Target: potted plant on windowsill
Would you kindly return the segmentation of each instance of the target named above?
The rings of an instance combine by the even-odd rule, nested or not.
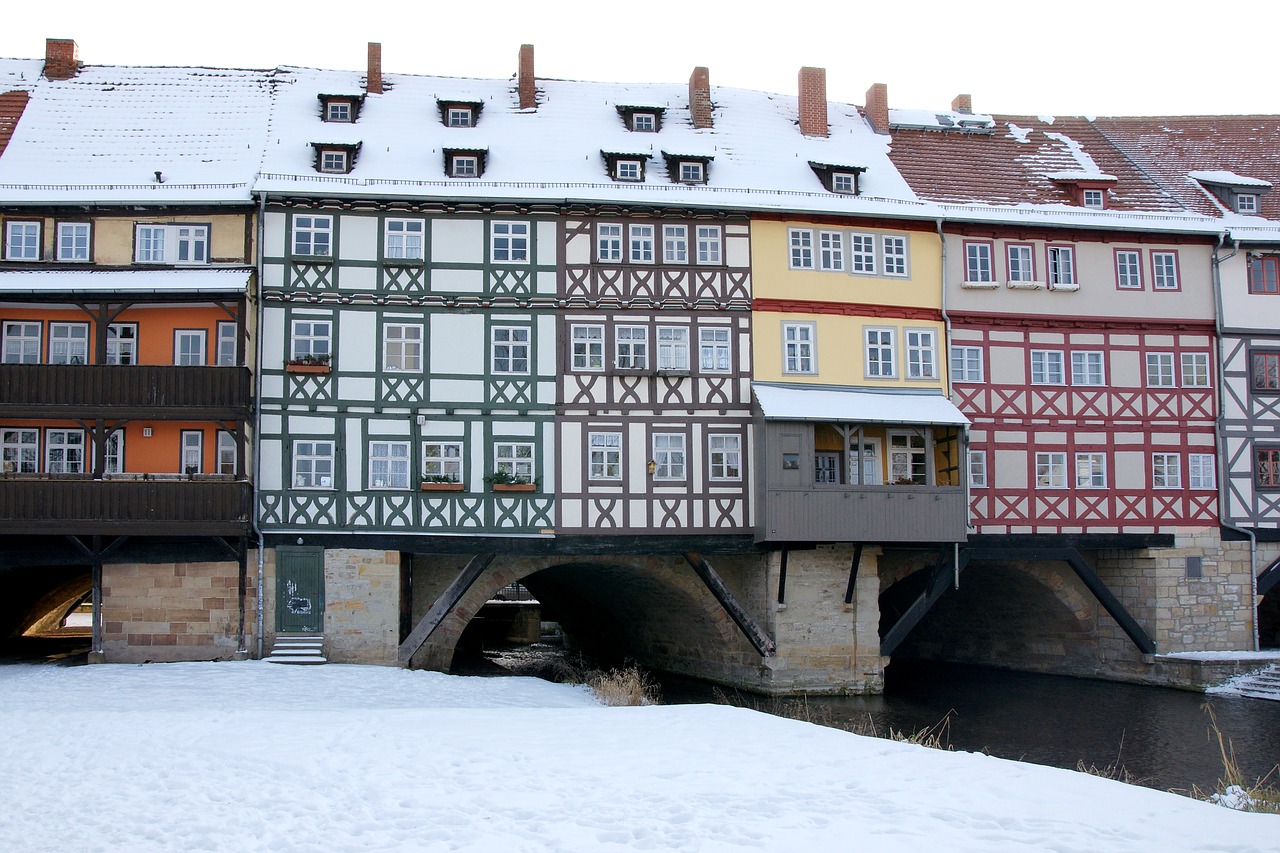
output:
[[[286,362],[285,368],[287,373],[310,374],[330,374],[330,366],[331,354],[307,354],[300,357],[291,359]]]
[[[515,475],[506,471],[499,470],[484,478],[491,486],[493,491],[522,492],[534,492],[537,487],[535,482],[526,477]]]
[[[423,478],[420,484],[421,491],[462,491],[464,484],[447,476],[441,475],[430,475]]]

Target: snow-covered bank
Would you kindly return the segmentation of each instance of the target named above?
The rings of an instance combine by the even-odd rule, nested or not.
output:
[[[722,706],[600,708],[583,690],[526,679],[482,679],[356,666],[292,667],[239,663],[74,667],[0,666],[0,849],[302,851],[435,850],[507,851],[690,850],[1049,850],[1074,851],[1275,850],[1280,818],[1234,812],[1172,795],[1065,771],[970,754],[929,750]]]

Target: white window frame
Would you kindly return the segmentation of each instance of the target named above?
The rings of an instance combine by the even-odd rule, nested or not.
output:
[[[664,263],[673,264],[687,264],[689,257],[688,226],[683,224],[677,225],[668,224],[663,226],[663,254]]]
[[[341,100],[326,101],[324,119],[326,122],[349,123],[353,122],[352,111],[352,106],[349,101]]]
[[[408,489],[410,485],[411,459],[411,443],[406,440],[371,439],[368,443],[368,475],[367,488],[371,490],[397,490]]]
[[[42,323],[38,321],[16,320],[3,322],[3,351],[2,364],[40,364],[42,356]]]
[[[700,184],[706,182],[706,173],[705,164],[699,161],[680,161],[678,165],[679,183],[696,183]]]
[[[494,443],[494,465],[495,473],[505,474],[514,478],[526,480],[530,483],[534,482],[535,448],[533,442],[498,441]]]
[[[889,457],[889,480],[891,484],[899,484],[901,480],[908,479],[914,484],[925,485],[929,483],[928,440],[918,432],[892,431],[888,433]]]
[[[322,359],[331,357],[332,333],[333,320],[328,318],[318,318],[304,317],[291,320],[291,333],[290,356],[291,360]]]
[[[389,218],[384,221],[384,258],[394,260],[424,260],[425,220],[412,218]]]
[[[656,343],[657,351],[657,369],[661,371],[686,372],[690,369],[689,326],[658,326]]]
[[[907,277],[909,273],[908,248],[908,238],[901,235],[882,235],[881,240],[883,275],[895,277]]]
[[[238,327],[235,321],[219,321],[216,326],[216,354],[215,365],[220,366],[236,366],[237,362],[238,338]]]
[[[88,363],[89,324],[85,322],[49,322],[49,341],[48,364],[69,364],[82,365]]]
[[[423,368],[424,330],[422,325],[406,323],[383,323],[383,352],[382,367],[383,371],[406,372],[421,372]]]
[[[1063,350],[1030,350],[1031,384],[1036,385],[1066,385]]]
[[[572,324],[571,329],[571,368],[575,371],[602,372],[605,368],[604,350],[605,344],[605,326],[597,324]]]
[[[932,329],[906,328],[904,332],[906,351],[907,378],[917,380],[934,380],[939,379],[937,361],[937,332]]]
[[[710,481],[740,481],[742,477],[741,458],[741,435],[735,434],[710,433],[708,437],[708,457],[709,477]]]
[[[654,479],[661,481],[683,481],[687,479],[687,470],[686,435],[682,433],[655,433],[652,438],[653,460],[655,464]]]
[[[0,428],[0,471],[11,474],[34,474],[40,472],[41,460],[39,438],[40,432],[39,428],[15,427]]]
[[[11,261],[37,261],[41,259],[41,248],[42,222],[29,220],[10,220],[5,223],[5,259]]]
[[[123,323],[109,323],[107,330],[107,348],[106,363],[110,365],[133,365],[137,363],[138,325],[135,321]]]
[[[57,227],[57,236],[56,257],[59,262],[90,262],[92,247],[92,224],[88,222],[58,222]]]
[[[969,487],[974,488],[988,488],[988,471],[986,450],[969,450],[967,455],[968,465]]]
[[[638,182],[643,179],[642,170],[642,162],[639,160],[625,159],[617,159],[614,165],[614,178],[619,181]]]
[[[1105,360],[1105,353],[1101,351],[1072,351],[1070,355],[1071,367],[1071,376],[1070,381],[1072,386],[1102,386],[1106,384]]]
[[[1181,453],[1155,452],[1152,456],[1152,488],[1157,489],[1181,489]]]
[[[1158,291],[1175,291],[1180,289],[1180,282],[1178,264],[1178,253],[1174,251],[1154,251],[1151,253],[1153,290]]]
[[[813,231],[809,229],[789,228],[788,233],[789,257],[789,265],[790,269],[810,270],[814,269],[814,256]]]
[[[496,263],[529,264],[531,250],[530,237],[531,231],[529,222],[511,221],[493,221],[491,225],[490,248],[492,261]]]
[[[1140,250],[1116,250],[1115,257],[1117,284],[1117,288],[1125,290],[1143,290],[1141,252]]]
[[[531,334],[529,326],[493,326],[490,333],[491,347],[491,372],[495,374],[508,375],[529,375],[531,366],[530,357]],[[505,368],[500,369],[499,364],[505,364]]]
[[[1209,352],[1181,352],[1180,357],[1180,369],[1179,376],[1181,388],[1209,388],[1211,383],[1210,364]]]
[[[708,326],[699,328],[699,370],[703,373],[727,373],[732,371],[733,365],[731,346],[732,342],[732,330],[727,326]]]
[[[995,273],[993,259],[993,245],[988,242],[964,241],[963,245],[965,269],[964,282],[970,284],[995,284]]]
[[[1188,453],[1188,489],[1217,490],[1216,465],[1216,456],[1211,453]]]
[[[651,224],[630,224],[629,229],[629,248],[628,255],[630,263],[651,264],[655,262],[655,226]]]
[[[1172,388],[1177,387],[1177,374],[1175,370],[1174,352],[1147,352],[1144,357],[1146,388]]]
[[[454,154],[449,156],[449,177],[470,178],[479,176],[480,171],[478,155],[470,154]]]
[[[588,479],[594,481],[621,481],[622,477],[622,432],[588,432]]]
[[[217,430],[216,462],[216,474],[236,476],[237,471],[237,448],[235,435],[228,430]]]
[[[631,116],[630,129],[634,132],[656,132],[656,113],[650,112],[633,112]]]
[[[1239,193],[1235,195],[1236,206],[1235,207],[1237,213],[1249,215],[1257,214],[1259,209],[1259,198],[1258,194],[1250,193]]]
[[[165,250],[166,237],[164,225],[137,224],[135,228],[135,263],[164,263],[166,259]]]
[[[699,225],[694,227],[696,232],[696,263],[700,265],[722,265],[723,251],[723,241],[722,228],[718,226],[709,226]]]
[[[1085,489],[1101,489],[1107,487],[1107,459],[1105,453],[1097,452],[1077,452],[1074,459],[1075,463],[1074,479],[1076,488]]]
[[[896,362],[896,329],[884,327],[864,328],[864,341],[865,373],[868,378],[893,378],[897,377]]]
[[[1036,281],[1035,258],[1034,244],[1024,243],[1007,243],[1006,248],[1006,257],[1008,281],[1015,283],[1030,283]]]
[[[598,263],[621,263],[623,255],[623,225],[616,223],[597,223],[596,228],[596,259]]]
[[[446,478],[449,483],[463,483],[463,443],[456,441],[447,441],[427,440],[422,442],[422,464],[421,468],[423,479],[432,482],[440,482],[439,478]]]
[[[1073,288],[1078,286],[1074,246],[1051,245],[1046,247],[1048,280],[1050,288]]]
[[[85,473],[86,450],[85,433],[83,429],[53,428],[46,428],[45,436],[44,470],[48,473],[76,474]]]
[[[446,119],[446,126],[455,128],[460,127],[466,128],[474,126],[474,110],[470,107],[458,107],[457,106],[447,108]]]
[[[208,353],[207,346],[207,329],[174,329],[174,366],[204,366],[207,362]],[[190,341],[197,341],[197,346],[193,348],[186,343]]]
[[[952,345],[951,350],[951,381],[980,383],[984,382],[984,375],[983,352],[982,347],[957,345]]]
[[[335,442],[330,440],[294,441],[292,452],[292,487],[296,489],[316,490],[320,489],[331,490],[335,488]]]
[[[292,220],[293,236],[293,255],[305,257],[328,257],[332,256],[333,232],[333,217],[329,215],[319,215],[295,213]]]
[[[203,473],[203,464],[204,434],[203,430],[181,430],[180,435],[180,459],[179,472],[185,475],[199,474]]]
[[[830,271],[843,272],[845,267],[844,260],[844,236],[842,232],[836,231],[819,231],[819,266],[824,271]]]
[[[1068,488],[1067,477],[1067,453],[1060,451],[1051,452],[1036,452],[1035,457],[1035,481],[1037,489],[1064,489]]]
[[[1105,209],[1105,191],[1098,189],[1082,189],[1081,202],[1083,207],[1094,209]]]
[[[783,372],[787,374],[805,374],[812,375],[817,373],[816,350],[816,324],[812,322],[785,322],[783,326]]]
[[[103,473],[111,475],[124,473],[124,462],[125,430],[121,427],[115,429],[108,433],[105,443],[105,447]]]
[[[624,325],[615,327],[615,367],[620,370],[646,370],[648,366],[648,327]]]
[[[840,194],[854,194],[856,183],[854,173],[836,172],[832,172],[832,192]]]
[[[323,173],[335,173],[344,174],[349,171],[349,152],[344,149],[321,149],[319,171]]]
[[[854,274],[861,275],[876,275],[877,270],[876,249],[876,239],[874,234],[862,233],[855,232],[850,234],[850,256],[849,271]]]

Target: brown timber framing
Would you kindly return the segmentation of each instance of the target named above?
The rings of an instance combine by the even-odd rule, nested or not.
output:
[[[704,584],[739,628],[747,639],[762,657],[770,657],[776,654],[776,643],[755,621],[736,599],[710,564],[699,553],[690,551],[685,553],[684,557]]]
[[[424,616],[399,646],[397,653],[397,661],[402,666],[408,666],[412,658],[425,643],[489,565],[497,557],[496,553],[486,553],[473,556],[450,584],[435,601]]]

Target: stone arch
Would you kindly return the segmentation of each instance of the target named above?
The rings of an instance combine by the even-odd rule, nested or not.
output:
[[[1258,634],[1259,648],[1266,650],[1280,648],[1280,587],[1275,587],[1260,599],[1257,609]]]
[[[91,577],[87,566],[55,567],[40,566],[6,571],[0,574],[0,638],[59,635],[66,636],[82,632],[68,632],[61,628],[61,623],[70,609],[91,591]]]

